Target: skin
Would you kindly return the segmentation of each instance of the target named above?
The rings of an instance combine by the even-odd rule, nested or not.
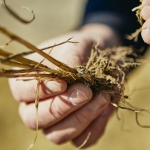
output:
[[[108,120],[114,109],[110,104],[110,100],[111,94],[103,92],[95,96],[92,92],[90,88],[83,84],[79,83],[68,86],[64,80],[58,79],[46,79],[41,82],[39,96],[40,100],[39,105],[39,128],[42,129],[47,139],[57,144],[60,144],[68,141],[72,141],[76,146],[80,146],[86,138],[89,132],[91,132],[90,138],[84,147],[87,147],[95,143],[102,135],[105,129]],[[53,45],[56,41],[61,42],[73,36],[74,36],[73,40],[81,42],[78,44],[72,44],[68,43],[55,48],[51,51],[50,55],[66,64],[71,67],[82,65],[86,63],[90,54],[92,44],[99,41],[99,45],[101,49],[112,46],[117,46],[121,45],[118,35],[109,27],[105,25],[97,24],[90,24],[83,27],[80,30],[49,40],[39,46],[42,47]],[[16,79],[10,79],[9,82],[12,93],[15,99],[20,102],[19,112],[20,116],[24,123],[28,128],[35,129],[35,109],[34,102],[36,94],[37,81],[33,80],[27,81],[25,82],[20,80],[16,82]],[[143,8],[141,12],[142,17],[146,20],[143,26],[142,35],[143,38],[146,43],[150,44],[150,21],[149,17],[150,15],[150,11],[145,6],[150,5],[150,0],[143,0],[142,4]],[[43,58],[37,54],[33,54],[28,57],[38,62],[44,59]],[[44,60],[44,64],[52,68],[56,68],[57,67],[45,60]]]
[[[142,5],[141,15],[144,20],[145,20],[145,22],[142,27],[142,32],[141,32],[143,40],[148,44],[150,44],[150,0],[143,0]]]

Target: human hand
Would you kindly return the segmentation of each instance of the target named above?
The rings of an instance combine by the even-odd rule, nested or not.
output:
[[[142,34],[141,32],[143,40],[148,44],[150,44],[150,0],[143,0],[142,3],[142,7],[141,14],[142,18],[146,21],[145,22],[142,27]]]
[[[39,122],[39,128],[42,129],[46,137],[51,141],[57,144],[63,143],[67,141],[72,141],[77,146],[81,145],[86,138],[89,132],[91,132],[91,136],[86,145],[87,146],[94,144],[101,136],[104,130],[109,117],[113,109],[109,104],[110,100],[110,94],[102,92],[97,95],[93,95],[92,90],[85,85],[80,83],[77,83],[67,87],[67,83],[63,80],[59,79],[50,79],[43,80],[40,86],[39,99],[40,97],[38,114]],[[54,44],[56,42],[63,41],[73,36],[75,37],[73,41],[79,41],[79,44],[65,44],[58,47],[54,48],[50,54],[51,56],[64,63],[71,67],[82,65],[86,63],[90,54],[91,48],[93,44],[98,41],[102,49],[108,46],[113,45],[117,45],[120,43],[115,34],[109,27],[102,25],[93,25],[92,26],[87,25],[79,31],[76,31],[61,37],[48,41],[41,45],[41,47]],[[9,81],[11,90],[13,95],[16,100],[20,102],[19,112],[22,119],[25,125],[31,129],[35,129],[36,123],[36,114],[35,110],[34,101],[36,96],[36,92],[37,83],[35,80],[27,81],[16,81],[16,79],[10,79]],[[38,62],[44,59],[40,55],[36,54],[31,54],[29,58]],[[53,64],[45,60],[43,63],[51,68],[56,68]],[[109,39],[111,39],[111,43],[108,43]]]

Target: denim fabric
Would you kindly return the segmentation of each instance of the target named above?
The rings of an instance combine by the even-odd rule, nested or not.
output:
[[[82,25],[92,23],[100,23],[105,24],[113,28],[120,36],[123,42],[123,45],[132,45],[136,47],[136,48],[140,48],[142,46],[146,46],[144,42],[142,40],[140,35],[138,43],[136,43],[132,41],[127,40],[125,37],[126,34],[130,34],[134,32],[136,29],[140,28],[140,24],[138,22],[136,17],[135,12],[132,12],[132,8],[133,8],[140,5],[140,4],[139,0],[88,0],[85,10],[84,16],[83,20]]]

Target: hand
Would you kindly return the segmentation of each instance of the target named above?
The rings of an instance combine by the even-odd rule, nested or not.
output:
[[[142,37],[144,41],[148,44],[150,44],[150,0],[143,0],[142,5],[142,9],[141,14],[142,18],[146,21],[145,22],[142,27]]]
[[[80,146],[86,138],[89,132],[91,132],[91,138],[87,141],[86,146],[94,144],[101,136],[104,130],[109,117],[114,108],[109,105],[110,99],[110,94],[102,92],[97,95],[93,95],[92,90],[85,85],[80,83],[74,84],[68,87],[67,84],[64,80],[58,79],[50,79],[43,80],[40,86],[40,91],[39,96],[40,100],[39,105],[39,128],[42,129],[46,137],[51,141],[57,144],[72,140],[76,146]],[[70,44],[70,43],[62,45],[53,49],[50,55],[66,64],[71,67],[74,67],[86,63],[90,54],[92,44],[99,40],[100,46],[102,49],[108,46],[113,45],[117,45],[120,43],[119,40],[115,34],[109,27],[102,25],[88,25],[79,30],[52,40],[48,41],[41,45],[41,47],[54,44],[56,42],[63,41],[73,36],[74,36],[73,40],[81,42],[78,44]],[[16,79],[10,79],[9,81],[11,90],[13,95],[16,100],[20,102],[19,112],[22,119],[25,125],[31,129],[35,129],[35,115],[36,117],[34,102],[36,95],[37,80],[25,81],[16,81]],[[39,55],[34,53],[28,57],[38,62],[44,59]],[[46,60],[42,63],[52,68],[56,68],[53,64]],[[111,43],[108,43],[109,39],[111,39]]]

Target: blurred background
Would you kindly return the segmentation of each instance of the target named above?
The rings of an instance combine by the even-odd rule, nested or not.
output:
[[[86,0],[29,0],[7,0],[8,5],[12,7],[14,10],[27,19],[30,18],[30,12],[20,9],[20,6],[27,6],[35,11],[36,17],[35,21],[28,25],[24,25],[17,21],[13,18],[2,8],[0,8],[0,25],[6,28],[16,34],[31,42],[32,44],[37,45],[43,41],[56,36],[67,32],[74,29],[79,25],[82,18],[83,13]],[[134,113],[124,110],[119,113],[122,119],[119,121],[117,120],[116,115],[113,115],[108,124],[105,133],[98,143],[90,147],[86,150],[97,150],[101,149],[106,150],[149,150],[150,144],[150,129],[141,128],[137,125],[135,121],[135,117]],[[0,82],[0,150],[25,150],[30,145],[34,138],[35,132],[28,129],[24,126],[18,114],[18,104],[13,98],[9,89],[7,79],[1,77]],[[130,100],[132,104],[138,107],[145,108],[150,106],[150,64],[148,60],[147,63],[134,70],[128,77],[128,87],[127,94],[131,96]],[[67,143],[62,145],[57,146],[50,142],[45,139],[41,132],[39,132],[38,139],[33,149],[34,150],[74,150],[75,148],[71,143]],[[27,50],[22,46],[14,42],[13,41],[10,45],[5,48],[5,50],[13,52],[19,52]],[[140,121],[144,124],[150,124],[150,114],[144,114],[140,116]],[[0,45],[4,44],[9,40],[0,33]],[[149,50],[144,59],[150,60],[150,55]]]

